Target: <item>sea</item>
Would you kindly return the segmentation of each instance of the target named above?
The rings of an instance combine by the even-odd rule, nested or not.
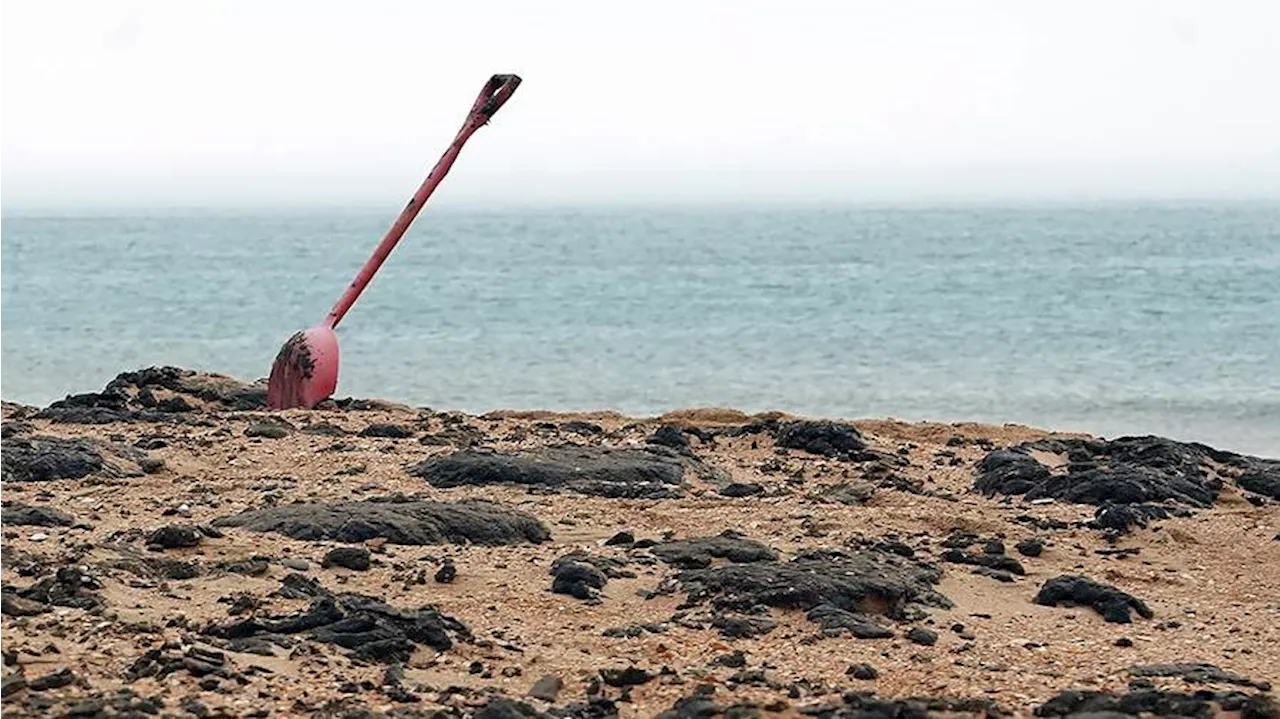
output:
[[[340,396],[379,397],[437,409],[616,410],[636,416],[701,405],[828,417],[1016,423],[1102,435],[1153,434],[1280,458],[1280,202],[1199,203],[895,206],[649,206],[518,209],[428,206],[341,326]],[[6,214],[1,222],[0,392],[6,400],[42,405],[70,393],[99,389],[120,371],[155,365],[176,365],[253,379],[265,376],[283,340],[322,319],[400,209],[121,212],[87,216]]]

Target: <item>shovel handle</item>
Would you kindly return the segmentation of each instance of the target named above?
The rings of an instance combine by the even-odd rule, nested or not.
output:
[[[399,215],[395,222],[326,317],[324,324],[332,329],[336,327],[371,280],[449,170],[468,138],[488,121],[511,96],[522,80],[515,74],[495,74],[488,80],[472,107],[467,119],[453,141]]]
[[[473,112],[484,116],[487,121],[512,95],[521,82],[521,78],[513,74],[495,74],[489,80],[473,108]]]

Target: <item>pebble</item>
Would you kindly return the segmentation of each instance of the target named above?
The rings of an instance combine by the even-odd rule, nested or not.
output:
[[[1041,540],[1032,538],[1018,542],[1015,547],[1020,554],[1030,557],[1039,557],[1043,551],[1044,544]]]
[[[563,681],[558,677],[551,675],[546,675],[537,680],[528,691],[527,695],[534,698],[549,702],[554,702],[563,686]]]
[[[873,680],[879,677],[878,671],[872,665],[865,663],[859,663],[850,666],[846,672],[846,675],[861,680]]]
[[[280,560],[280,564],[285,567],[299,571],[306,571],[310,569],[310,564],[306,561],[301,559],[290,557],[285,557]]]
[[[30,541],[39,542],[48,539],[49,535],[40,531],[29,536]]]
[[[371,558],[369,550],[362,547],[338,547],[331,550],[324,555],[321,566],[327,568],[334,566],[342,567],[356,571],[367,571],[370,567]]]
[[[439,583],[452,583],[457,574],[456,566],[450,561],[446,561],[438,569],[434,576],[434,580]]]
[[[937,641],[939,636],[937,632],[921,627],[914,627],[906,633],[906,638],[910,641],[919,645],[928,646],[934,645]]]

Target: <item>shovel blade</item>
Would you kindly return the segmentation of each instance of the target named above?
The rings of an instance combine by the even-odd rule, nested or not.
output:
[[[339,365],[339,353],[337,335],[331,328],[321,325],[296,333],[283,346],[275,359],[269,379],[267,397],[268,407],[274,410],[294,408],[312,408],[321,401],[331,396],[336,389]]]

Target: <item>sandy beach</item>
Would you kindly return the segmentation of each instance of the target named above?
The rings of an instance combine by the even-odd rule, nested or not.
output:
[[[265,412],[261,386],[169,368],[126,373],[101,392],[72,397],[44,408],[4,404],[3,645],[5,716],[273,716],[694,717],[1146,714],[1277,716],[1271,693],[1280,671],[1280,463],[1149,437],[1101,440],[1022,426],[819,420],[721,409],[681,410],[657,417],[500,411],[478,416],[364,400],[331,400],[315,411]]]

